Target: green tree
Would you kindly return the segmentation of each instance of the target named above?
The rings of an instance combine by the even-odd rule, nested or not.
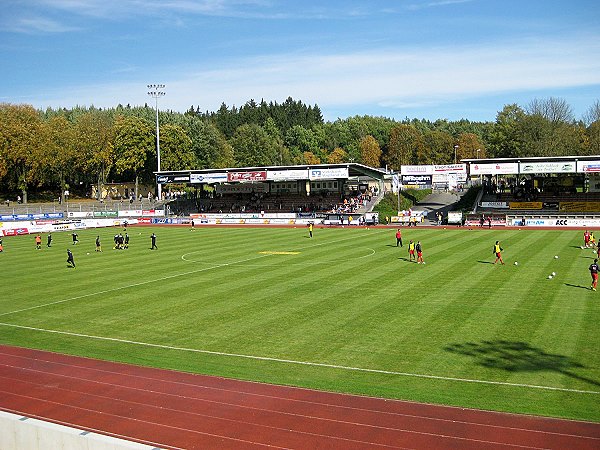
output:
[[[279,156],[277,146],[272,137],[269,136],[262,127],[256,124],[246,124],[238,127],[230,141],[234,151],[235,163],[239,166],[257,166],[276,165]]]
[[[454,149],[455,141],[451,135],[446,132],[434,130],[424,133],[424,145],[421,153],[418,148],[417,155],[417,164],[449,164],[454,162]]]
[[[122,174],[131,173],[135,178],[135,195],[138,196],[138,189],[139,179],[150,155],[155,152],[155,137],[152,127],[144,120],[134,117],[130,117],[118,116],[115,122],[115,132],[113,146],[116,158],[115,167],[117,173]]]
[[[161,170],[183,170],[196,168],[197,163],[196,156],[192,149],[192,141],[187,135],[183,128],[177,125],[165,124],[160,130],[161,166]]]
[[[520,135],[519,126],[525,116],[525,112],[516,104],[504,105],[504,109],[497,114],[495,123],[490,134],[488,149],[491,157],[513,157],[526,156],[524,153],[524,147],[522,139]]]
[[[592,155],[600,155],[600,119],[591,123],[586,129],[587,141],[588,144],[586,153]]]

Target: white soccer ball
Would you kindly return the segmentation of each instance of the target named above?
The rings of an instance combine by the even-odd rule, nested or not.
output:
[[[560,257],[557,255],[555,255],[554,258],[557,259]]]
[[[515,260],[514,265],[518,265],[518,262],[516,261]]]
[[[88,255],[91,253],[87,252],[87,256]]]
[[[554,272],[552,272],[551,276],[552,274],[552,277],[556,276],[556,273]]]
[[[548,275],[548,279],[552,279],[554,277],[552,275]]]

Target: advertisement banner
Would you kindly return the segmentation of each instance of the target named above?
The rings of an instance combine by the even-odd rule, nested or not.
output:
[[[434,165],[433,168],[433,173],[465,173],[466,175],[466,164],[449,164],[447,165]]]
[[[259,181],[265,181],[267,178],[267,171],[250,171],[248,172],[229,172],[227,175],[227,182],[238,182]]]
[[[401,175],[432,175],[434,172],[433,167],[435,166],[429,165],[402,165],[400,170]]]
[[[506,202],[496,202],[492,201],[490,202],[481,202],[481,207],[486,208],[504,209],[508,209],[510,205]]]
[[[267,179],[274,181],[289,181],[304,180],[308,179],[308,170],[304,169],[305,170],[269,170],[267,173]]]
[[[142,215],[146,217],[164,217],[164,210],[157,210],[151,209],[153,210],[142,210]]]
[[[576,202],[570,201],[572,202],[559,202],[559,210],[566,212],[600,212],[600,202]]]
[[[312,180],[334,179],[338,179],[342,178],[346,179],[349,177],[349,173],[348,168],[328,168],[324,169],[310,169],[309,174],[309,179]]]
[[[0,221],[22,221],[24,220],[29,221],[33,220],[56,219],[60,219],[64,217],[64,213],[45,213],[27,214],[5,215],[0,215]]]
[[[188,174],[158,175],[156,176],[156,180],[157,184],[180,183],[190,183],[190,177],[189,172]]]
[[[540,202],[510,202],[508,207],[512,210],[533,210],[542,209],[544,203]]]
[[[402,185],[406,188],[410,188],[410,186],[416,186],[420,188],[431,187],[432,183],[432,175],[402,175]]]
[[[448,224],[461,224],[463,219],[463,213],[460,211],[449,211],[447,220]]]
[[[515,174],[515,175],[519,173],[519,164],[517,163],[471,163],[470,166],[470,175],[486,175],[509,174]]]
[[[519,163],[519,173],[522,174],[530,173],[534,174],[539,173],[575,173],[576,169],[575,161],[571,162],[568,161],[564,162],[531,162]]]
[[[593,161],[577,161],[577,172],[582,173],[600,173],[600,160],[597,160]]]
[[[530,218],[532,219],[525,218],[525,227],[555,227],[559,228],[578,227],[582,228],[586,227],[591,228],[596,228],[600,227],[600,219],[588,218]],[[523,226],[522,219],[513,219],[511,224],[514,226]]]
[[[93,216],[94,218],[113,217],[118,217],[118,211],[95,211],[93,212]]]
[[[204,173],[200,174],[196,173],[190,173],[190,183],[203,183],[208,184],[219,183],[223,183],[228,181],[227,173]]]

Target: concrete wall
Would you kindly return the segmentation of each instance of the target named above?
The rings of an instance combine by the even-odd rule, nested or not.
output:
[[[116,438],[35,419],[0,411],[0,450],[45,450],[49,449],[56,450],[155,450],[155,447]]]

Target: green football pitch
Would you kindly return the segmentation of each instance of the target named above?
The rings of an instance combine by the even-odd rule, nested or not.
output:
[[[130,227],[131,244],[129,250],[113,250],[111,240],[117,229],[79,231],[80,244],[72,246],[70,233],[54,233],[53,247],[36,250],[33,236],[6,237],[0,259],[3,292],[0,298],[0,343],[212,375],[334,391],[477,408],[600,421],[600,293],[591,291],[588,267],[595,256],[591,249],[581,249],[582,231],[403,228],[404,248],[395,247],[395,228],[316,228],[312,239],[305,228],[200,227],[193,231],[186,227]],[[423,242],[425,266],[408,261],[407,243],[410,239]],[[493,243],[500,239],[506,266],[494,265]],[[77,268],[66,268],[66,248],[73,250]],[[105,251],[96,254],[94,240],[99,233]],[[150,251],[150,233],[156,232],[158,249]]]

